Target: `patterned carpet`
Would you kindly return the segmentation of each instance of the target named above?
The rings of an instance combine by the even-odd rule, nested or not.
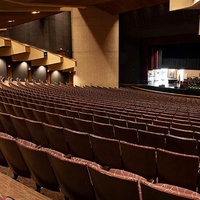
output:
[[[56,192],[42,188],[41,190],[41,194],[42,194],[53,200],[64,200],[64,195],[60,192]],[[18,180],[21,183],[25,185],[34,190],[35,190],[35,184],[33,180],[31,179],[22,177],[18,177],[17,181]],[[11,177],[13,177],[13,174],[9,168],[0,166],[0,172],[7,175]]]

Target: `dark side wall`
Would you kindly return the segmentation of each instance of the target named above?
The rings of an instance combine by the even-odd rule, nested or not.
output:
[[[120,84],[127,83],[131,84],[142,83],[146,82],[147,76],[147,72],[151,65],[151,51],[152,47],[159,47],[165,45],[180,44],[184,44],[189,42],[192,44],[200,43],[200,40],[198,39],[199,21],[199,10],[182,10],[170,12],[169,9],[169,3],[164,3],[166,4],[162,4],[125,13],[121,14],[119,19],[120,27],[120,47],[119,58]],[[166,60],[163,60],[165,63],[166,65]],[[169,59],[167,62],[170,63]]]
[[[27,23],[17,26],[0,33],[1,36],[10,38],[18,41],[24,43],[35,46],[42,49],[55,53],[62,49],[66,56],[72,58],[72,49],[71,26],[71,12],[64,12],[51,16],[42,19]],[[47,78],[47,70],[45,66],[31,67],[30,63],[12,62],[11,57],[2,59],[6,62],[0,61],[0,76],[7,78],[7,68],[6,66],[10,65],[11,67],[13,79],[20,78],[23,82],[25,78],[28,79],[29,72],[31,69],[32,79],[37,82],[40,80],[45,82]],[[56,72],[52,77],[52,81],[65,83],[68,79],[68,74],[59,72],[56,77]]]
[[[72,55],[72,48],[71,27],[71,13],[69,12],[64,12],[55,15],[38,20],[20,25],[3,32],[0,35],[4,37],[8,37],[15,40],[35,46],[39,48],[47,50],[52,52],[56,52],[61,48],[66,51],[66,56],[71,57]]]
[[[119,54],[120,55],[119,60],[119,82],[122,83],[130,84],[135,83],[139,83],[139,78],[138,76],[140,68],[140,50],[139,39],[135,38],[127,37],[120,37]]]

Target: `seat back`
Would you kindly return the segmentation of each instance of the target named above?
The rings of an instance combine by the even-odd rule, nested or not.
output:
[[[77,130],[76,126],[74,122],[74,118],[69,116],[59,115],[59,118],[62,125],[62,127],[67,128],[74,130]]]
[[[44,123],[43,125],[45,133],[47,137],[48,142],[51,148],[55,150],[59,151],[65,154],[67,154],[69,153],[69,149],[67,143],[64,132],[62,127],[55,126],[47,124]]]
[[[66,116],[66,110],[63,108],[59,108],[55,107],[54,110],[55,108],[55,113],[61,115]]]
[[[169,128],[171,126],[171,122],[169,121],[164,121],[164,119],[162,120],[153,120],[153,124],[156,125]]]
[[[127,127],[127,121],[123,119],[119,119],[118,117],[118,119],[114,118],[109,117],[111,118],[108,120],[110,120],[110,124],[119,126],[123,127]]]
[[[10,115],[6,113],[0,113],[0,117],[2,125],[6,133],[13,136],[13,137],[17,137],[18,136],[14,126],[10,118]]]
[[[95,196],[94,191],[92,186],[87,168],[87,162],[85,162],[80,159],[67,158],[64,154],[49,149],[45,149],[48,154],[49,159],[54,172],[57,178],[59,186],[61,190],[61,191],[67,198],[72,199],[93,200],[95,199]]]
[[[122,127],[118,126],[114,126],[114,128],[115,138],[119,140],[128,142],[136,144],[138,144],[138,138],[137,129],[131,128]]]
[[[147,126],[147,130],[151,132],[160,133],[164,134],[168,134],[168,130],[169,131],[167,127],[163,126],[160,126],[152,124],[148,124]]]
[[[44,147],[50,147],[46,135],[44,131],[43,124],[42,122],[35,121],[27,119],[25,119],[25,122],[26,124],[32,139],[33,143],[34,143],[38,145],[42,145]]]
[[[91,134],[90,136],[91,146],[92,144],[92,149],[95,161],[96,162],[101,165],[104,166],[106,166],[114,168],[122,169],[121,155],[119,145],[119,141],[114,139],[110,139],[97,136]]]
[[[93,121],[93,114],[83,112],[79,112],[79,118],[81,119]]]
[[[156,153],[155,148],[151,147],[142,146],[128,143],[124,142],[120,142],[121,149],[122,153],[122,162],[124,170],[134,173],[135,173],[146,178],[147,179],[153,179],[155,180],[157,175],[156,168]]]
[[[30,141],[32,141],[32,139],[29,133],[29,131],[26,125],[25,120],[24,118],[19,117],[10,115],[10,118],[16,131],[19,138],[24,139]]]
[[[66,109],[66,115],[72,117],[79,118],[79,115],[78,111],[77,111]]]
[[[59,191],[59,188],[58,183],[51,166],[47,156],[47,153],[43,151],[43,150],[39,148],[33,143],[23,140],[19,139],[18,141],[17,139],[17,144],[29,169],[31,174],[32,179],[33,179],[38,186],[47,188],[48,189],[52,190]]]
[[[140,117],[137,117],[135,118],[136,122],[140,122],[148,124],[152,124],[152,119]]]
[[[5,134],[6,130],[5,132],[4,127],[1,121],[1,117],[0,120],[0,132],[4,132]]]
[[[166,138],[166,149],[170,151],[186,154],[193,155],[197,155],[197,147],[196,149],[197,143],[195,139],[188,138],[178,137],[171,135],[167,135]]]
[[[16,139],[9,135],[4,133],[0,133],[0,147],[1,151],[7,162],[10,168],[14,174],[16,176],[20,175],[26,177],[30,177],[30,173],[28,168],[18,147],[16,143]]]
[[[48,121],[45,114],[45,111],[41,110],[32,109],[33,114],[35,117],[36,121],[39,121],[44,123],[48,123]]]
[[[192,130],[198,132],[200,132],[200,125],[199,124],[197,125],[192,125]]]
[[[24,119],[25,116],[23,112],[23,110],[22,106],[16,105],[12,105],[14,111],[16,116],[21,117],[23,117]]]
[[[36,119],[33,113],[33,109],[31,108],[23,107],[22,109],[26,119],[35,120],[36,122]]]
[[[57,126],[62,126],[60,120],[59,119],[59,115],[54,113],[52,113],[45,111],[46,118],[49,124]]]
[[[114,139],[115,137],[114,138],[114,133],[113,126],[109,124],[107,124],[96,122],[94,120],[93,124],[94,132],[95,135],[103,137],[110,138]]]
[[[87,133],[91,133],[95,132],[93,130],[93,122],[89,120],[80,119],[76,118],[74,118],[74,122],[78,131],[87,132]]]
[[[1,102],[0,100],[0,112],[6,113],[7,112],[4,106],[4,102]]]
[[[96,198],[98,200],[109,200],[113,199],[120,200],[124,199],[125,200],[140,200],[139,196],[138,181],[139,178],[132,177],[130,172],[127,176],[125,176],[116,174],[90,165],[89,167],[89,171],[95,192]]]
[[[181,129],[191,131],[192,130],[192,126],[189,124],[183,123],[185,124],[174,122],[172,122],[171,125],[173,128]]]
[[[146,130],[146,123],[140,122],[127,121],[129,129],[130,128],[134,128],[138,130],[140,129],[141,130]]]
[[[179,186],[182,187],[195,191],[196,190],[198,175],[199,158],[198,156],[194,156],[177,153],[161,149],[157,149],[157,162],[158,178],[158,182],[162,183],[166,183]]]
[[[171,127],[169,130],[169,133],[172,135],[180,137],[189,138],[193,138],[194,136],[194,135],[193,131],[189,130],[191,131],[188,130],[175,128]]]
[[[3,104],[5,109],[7,113],[11,115],[15,115],[15,113],[13,109],[12,104],[8,103],[5,103]]]
[[[94,121],[97,122],[101,123],[108,124],[110,123],[109,118],[109,117],[102,115],[104,116],[95,114],[93,116]]]
[[[138,131],[139,144],[142,145],[149,146],[157,148],[163,148],[164,150],[165,146],[165,134],[151,132],[147,131],[139,130]]]
[[[67,142],[69,149],[71,155],[77,157],[83,158],[92,161],[94,161],[94,158],[91,145],[90,142],[89,134],[87,133],[80,132],[65,128],[64,131]]]

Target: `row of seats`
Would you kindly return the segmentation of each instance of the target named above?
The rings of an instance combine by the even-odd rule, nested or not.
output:
[[[184,117],[181,117],[181,120],[183,119],[183,121],[187,121],[187,120],[185,120],[185,116],[186,116],[191,113],[190,112],[185,112],[185,116]],[[172,116],[175,116],[176,113],[177,113],[177,109],[176,109],[176,112],[175,112],[172,110],[173,115]],[[130,102],[129,101],[127,105],[129,104],[130,106],[131,104],[129,104],[129,103],[134,103],[130,101]],[[136,116],[137,118],[141,118],[139,116]],[[80,113],[79,110],[77,110],[78,111],[78,114]],[[78,100],[81,100],[81,98],[78,99]],[[149,109],[150,112],[152,109]],[[137,121],[137,124],[140,123]],[[139,135],[138,133],[136,135],[138,136]],[[101,112],[99,113],[98,114],[100,114],[101,115]],[[102,112],[102,115],[103,115],[103,112]],[[150,118],[150,115],[148,116]],[[78,119],[75,119],[75,120],[78,120]],[[162,120],[159,120],[159,121],[162,121]],[[90,138],[92,135],[90,135]],[[90,96],[89,94],[88,96]],[[141,130],[140,132],[142,132]],[[136,131],[139,132],[139,131]],[[76,97],[76,95],[75,96]],[[111,119],[109,118],[109,119]],[[74,121],[74,119],[73,120]],[[98,137],[96,136],[96,137]],[[43,86],[42,86],[43,87]],[[16,88],[17,88],[17,87]],[[71,89],[70,89],[71,90]],[[72,90],[73,90],[73,89]],[[73,91],[74,92],[74,91]],[[102,93],[103,94],[103,93]],[[81,95],[80,96],[81,96]],[[67,100],[67,99],[66,99]],[[111,99],[110,99],[111,100]],[[81,106],[80,106],[81,107]],[[179,107],[180,108],[180,107]],[[76,109],[75,110],[76,110]],[[120,109],[121,110],[121,109]],[[168,111],[169,111],[169,110]],[[48,112],[48,111],[47,112]],[[97,113],[96,113],[97,114]],[[121,115],[120,115],[121,116]],[[144,116],[144,115],[143,115]],[[135,118],[136,119],[136,118]],[[195,118],[196,119],[196,118]],[[148,120],[147,120],[148,121]],[[182,123],[182,122],[181,122]],[[104,124],[105,125],[105,124]],[[77,128],[77,127],[76,127]],[[188,134],[189,135],[189,134]],[[98,138],[99,139],[99,138]],[[166,140],[166,139],[165,140]],[[157,152],[157,151],[156,152]]]
[[[66,198],[78,200],[81,199],[93,200],[97,199],[102,200],[107,200],[114,199],[118,200],[127,199],[143,200],[156,199],[154,200],[167,199],[177,200],[186,199],[200,199],[200,195],[194,192],[196,189],[197,177],[194,177],[194,168],[198,169],[198,159],[194,156],[190,157],[179,154],[172,154],[168,152],[157,148],[158,162],[159,167],[159,159],[164,159],[165,163],[160,166],[164,166],[171,159],[172,163],[175,165],[179,164],[179,170],[175,172],[171,167],[166,167],[161,173],[166,170],[169,172],[173,181],[177,181],[173,173],[178,173],[178,178],[181,178],[181,185],[188,186],[191,190],[179,187],[169,184],[162,184],[167,178],[162,175],[158,178],[161,183],[157,184],[153,184],[149,182],[141,176],[127,171],[113,168],[108,169],[104,168],[93,162],[75,157],[72,157],[51,149],[38,146],[36,144],[20,139],[16,139],[9,135],[0,132],[0,144],[1,150],[7,161],[9,166],[15,175],[15,179],[19,175],[26,177],[30,177],[35,181],[37,190],[40,191],[41,187],[56,191],[60,190]],[[140,165],[141,159],[136,159],[136,165]],[[151,162],[146,161],[146,169]],[[190,173],[186,173],[185,169],[190,170]],[[133,153],[139,158],[137,152]],[[13,158],[13,152],[15,152],[15,156]],[[127,155],[128,159],[131,157]],[[167,160],[165,154],[167,154]],[[189,160],[190,166],[188,163]]]
[[[181,118],[174,117],[173,115],[159,114],[161,115],[149,114],[144,114],[135,112],[130,115],[124,114],[126,113],[121,114],[106,112],[86,109],[82,108],[79,110],[71,107],[67,108],[59,108],[30,103],[26,105],[17,105],[10,103],[0,102],[1,110],[3,111],[7,111],[8,113],[22,117],[25,115],[23,111],[23,109],[27,108],[39,110],[43,112],[55,113],[69,116],[83,119],[88,120],[92,120],[104,123],[112,123],[112,119],[117,119],[124,122],[122,122],[123,126],[127,126],[126,121],[130,121],[141,122],[148,124],[151,124],[157,121],[161,121],[163,125],[163,126],[170,127],[170,126],[179,127],[180,127],[182,124],[184,129],[188,130],[192,130],[194,125],[195,126],[199,126],[199,122],[200,122],[199,118],[191,118],[191,119],[183,117]]]
[[[18,99],[14,99],[17,97],[14,97],[10,98],[1,96],[1,98],[3,102],[8,102],[12,104],[27,106],[34,108],[38,109],[47,110],[52,110],[53,107],[65,108],[68,109],[82,111],[89,113],[92,113],[102,115],[108,115],[112,114],[116,117],[120,117],[122,118],[127,115],[131,117],[144,115],[148,112],[151,117],[154,118],[161,116],[162,117],[166,116],[164,120],[171,120],[172,118],[175,120],[180,119],[194,121],[198,120],[199,116],[195,117],[189,116],[189,114],[185,112],[185,115],[178,115],[175,111],[175,113],[170,112],[168,114],[165,109],[161,109],[161,108],[157,109],[153,108],[149,110],[144,108],[141,110],[140,106],[138,105],[133,108],[119,108],[121,107],[113,108],[109,108],[112,106],[105,107],[105,108],[98,104],[93,105],[87,105],[86,101],[81,103],[76,101],[73,104],[72,102],[68,100],[67,102],[62,100],[61,102],[57,103],[55,102],[42,99],[34,99],[38,97],[36,95],[32,100],[32,97],[28,98],[23,97],[19,96]],[[28,106],[27,104],[29,101]]]
[[[153,120],[153,124],[146,123],[148,119],[143,118],[139,118],[135,121],[130,121],[116,118],[90,114],[81,112],[73,112],[68,110],[62,109],[57,109],[57,113],[53,113],[45,111],[38,110],[33,108],[28,108],[21,106],[17,106],[10,104],[5,103],[0,105],[0,111],[6,113],[7,113],[32,120],[36,120],[58,126],[62,126],[67,128],[76,129],[82,131],[91,133],[95,132],[93,128],[95,124],[103,123],[108,125],[103,125],[108,127],[107,131],[112,129],[112,125],[118,126],[138,129],[147,130],[151,132],[156,132],[166,134],[170,133],[170,134],[182,137],[199,139],[200,131],[200,126],[185,124],[173,122],[171,123],[165,121],[157,120]],[[64,119],[69,119],[67,124]],[[71,115],[68,113],[74,113]],[[76,123],[73,122],[75,119]],[[68,127],[68,122],[70,124]],[[72,119],[75,117],[73,121]]]
[[[144,111],[147,110],[147,104],[150,108],[153,107],[149,110],[152,112],[158,107],[160,108],[157,110],[161,110],[161,108],[165,106],[165,104],[164,103],[161,107],[155,100],[155,102],[147,103],[146,104],[144,103],[145,99],[146,98],[141,98],[137,105],[135,105],[134,106],[136,96],[135,95],[133,99],[132,97],[130,104],[130,108],[133,107],[133,108],[136,106],[137,109],[141,107],[141,103],[142,105],[143,103],[145,107],[143,109]],[[74,102],[70,99],[74,100],[75,105],[81,104],[82,102],[82,106],[88,102],[92,97],[90,94],[90,99],[84,100],[85,96],[82,96],[80,97],[84,99],[78,99],[80,95],[77,94],[77,97],[73,97],[74,94],[71,94],[67,96],[66,97],[71,104]],[[36,102],[41,101],[42,102],[47,95],[49,99],[50,99],[48,94],[45,96],[45,93],[41,98],[41,100],[38,96],[37,97],[38,91],[34,89],[27,95],[30,96],[32,99],[32,97],[36,97]],[[178,108],[178,110],[183,110],[183,107],[179,107],[176,104],[176,107],[171,107],[174,109],[169,109],[169,113],[173,114],[172,113],[177,115],[177,106]],[[121,101],[117,101],[113,99],[112,98],[112,103],[107,106],[108,107],[112,107],[114,103],[120,104],[120,106],[118,106],[120,109],[121,111],[123,104],[119,102]],[[126,90],[124,94],[123,92],[123,95],[127,93],[130,95],[131,93],[131,97],[139,92],[133,91],[135,92],[129,90],[129,91]],[[189,108],[191,109],[193,114],[196,115],[198,112],[197,108],[194,108],[194,104],[193,107]],[[187,111],[181,112],[180,111],[181,115],[188,115],[188,105],[186,110]],[[97,102],[96,101],[95,107],[100,106],[101,108],[101,101]],[[57,92],[59,92],[59,96],[62,96],[61,87],[60,87]],[[53,97],[58,98],[58,95],[55,96],[54,94],[51,94],[52,99],[50,100],[55,100],[54,99]],[[66,98],[64,97],[60,99],[60,103],[61,101],[63,104],[63,100]],[[82,87],[82,92],[84,91],[84,93],[86,92],[85,90],[87,89],[83,88]],[[45,91],[52,88],[45,87]],[[36,91],[37,91],[37,93],[32,95],[30,94]],[[170,100],[169,99],[170,105],[172,105],[172,101]],[[124,105],[126,105],[126,101],[123,100]],[[91,108],[95,105],[91,103]],[[24,87],[23,90],[21,88],[20,92],[24,91]],[[160,99],[162,100],[166,99],[161,97]],[[81,92],[79,89],[76,93]],[[148,98],[148,101],[152,100],[150,99],[152,98]],[[68,91],[70,89],[66,88],[68,89],[64,91]],[[25,94],[27,93],[23,93],[23,97]],[[152,104],[156,106],[152,107]],[[177,104],[180,103],[178,100]],[[162,110],[166,110],[167,108],[163,109]],[[111,91],[107,91],[110,93],[111,93]],[[141,92],[144,94],[145,94],[145,92]],[[18,86],[18,90],[19,92],[19,88]],[[163,96],[161,95],[159,94],[159,96]]]
[[[44,125],[44,126],[40,128],[44,128],[46,134],[42,135],[39,131],[43,129],[32,129],[33,136],[33,140],[37,145],[42,146],[56,150],[65,154],[89,160],[97,163],[104,167],[122,169],[138,174],[148,179],[152,179],[156,180],[158,176],[158,181],[163,180],[162,177],[168,177],[163,181],[170,183],[181,186],[191,189],[195,190],[197,183],[198,171],[198,167],[199,157],[184,154],[184,156],[176,156],[180,154],[171,152],[170,153],[166,150],[156,149],[152,147],[142,146],[112,139],[105,138],[97,136],[91,134],[83,133],[75,131],[68,129],[64,129],[48,125]],[[185,183],[189,180],[193,182],[193,188]],[[178,171],[182,177],[174,176],[175,171]],[[189,147],[190,151],[195,151],[191,144]],[[193,166],[189,174],[188,172],[188,166]],[[196,178],[196,179],[189,177],[192,173]],[[166,158],[168,154],[172,156],[167,159]],[[182,162],[182,157],[186,158],[184,162]],[[194,165],[195,161],[197,164],[195,169]],[[191,157],[194,161],[189,161]],[[182,145],[182,149],[184,149],[184,145]],[[164,152],[163,154],[157,152]],[[175,159],[172,159],[174,155]],[[185,176],[187,181],[182,181],[186,179]],[[169,142],[169,147],[171,145]],[[173,144],[175,147],[177,146]],[[182,173],[180,172],[182,169]]]
[[[26,119],[0,112],[0,130],[15,137],[35,142],[37,144],[45,146],[49,146],[47,139],[51,141],[56,141],[60,138],[62,138],[60,142],[62,143],[62,139],[65,138],[64,134],[65,130],[69,130],[75,133],[82,133],[93,134],[97,136],[124,141],[131,143],[165,149],[181,153],[192,155],[196,155],[200,156],[200,133],[195,133],[195,138],[188,138],[189,134],[193,137],[193,132],[178,130],[180,129],[170,129],[170,134],[164,133],[158,133],[162,127],[152,125],[148,127],[149,131],[143,130],[141,124],[134,124],[134,127],[130,128],[127,128],[115,125],[105,124],[78,119],[59,115],[58,118],[55,118],[55,122],[60,119],[61,125],[59,126],[55,126],[47,123],[43,123],[39,120],[37,121]],[[63,151],[60,149],[61,153]]]

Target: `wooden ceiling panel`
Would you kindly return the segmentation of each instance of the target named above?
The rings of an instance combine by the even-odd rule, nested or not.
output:
[[[8,12],[5,14],[4,12],[0,12],[0,29],[6,28],[10,28],[14,26],[18,25],[32,21],[49,16],[55,14],[54,12],[50,12],[41,13],[37,15],[33,15],[29,12],[16,12],[18,13],[12,12]],[[15,21],[12,21],[13,20]],[[10,21],[12,22],[9,22]]]
[[[130,11],[133,10],[139,9],[152,6],[155,5],[165,3],[170,1],[168,0],[121,0],[115,1],[117,0],[113,0],[111,1],[106,3],[100,4],[102,5],[97,5],[97,7],[112,14],[117,14]]]
[[[0,29],[12,27],[21,24],[38,19],[39,19],[58,13],[62,11],[69,11],[72,7],[83,8],[90,6],[95,6],[105,11],[115,15],[129,11],[138,9],[151,6],[162,3],[169,2],[169,0],[0,0]],[[40,11],[40,13],[36,15],[31,14],[32,11]],[[12,22],[8,24],[8,20],[15,20]]]
[[[65,6],[68,5],[73,6],[71,5],[77,6],[75,5],[86,6],[96,5],[102,3],[106,3],[111,1],[113,0],[75,0],[77,1],[73,0],[53,0],[49,1],[43,0],[34,0],[32,1],[31,2],[31,3],[36,4],[45,4],[49,5],[50,4],[61,5]],[[23,1],[26,2],[26,0]],[[19,0],[22,1],[24,0]]]

